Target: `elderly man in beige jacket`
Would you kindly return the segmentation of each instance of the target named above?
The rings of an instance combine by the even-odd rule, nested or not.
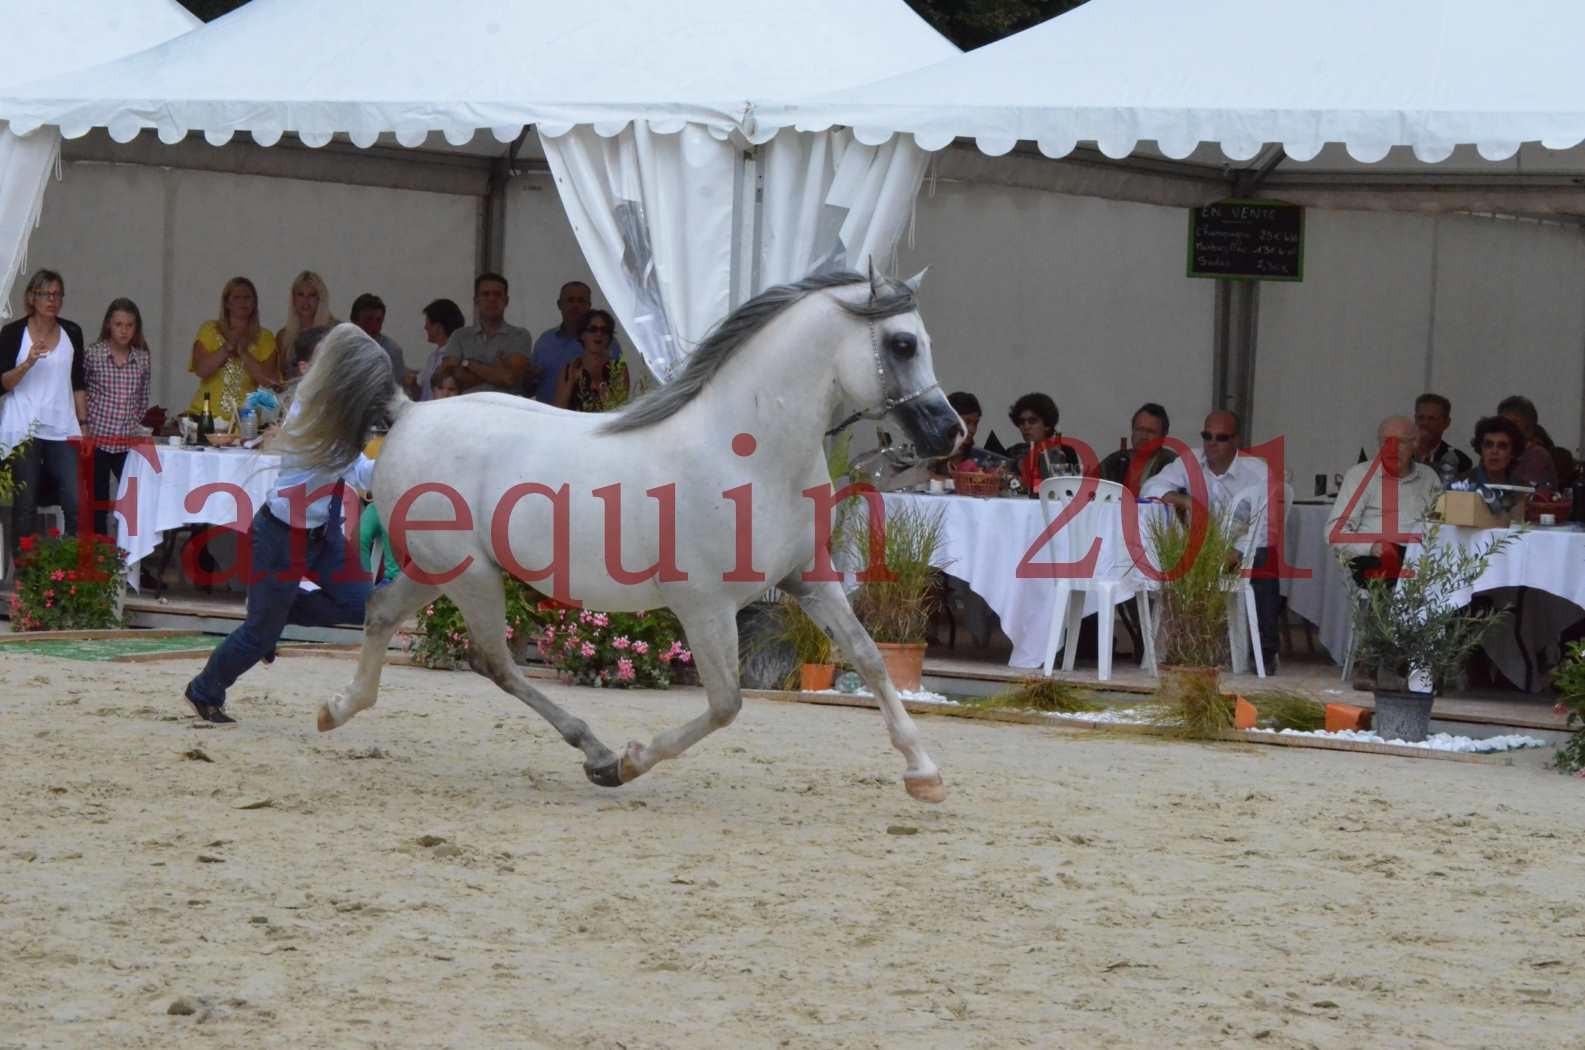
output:
[[[1415,423],[1407,417],[1395,416],[1383,420],[1376,431],[1381,452],[1375,461],[1355,465],[1345,475],[1328,521],[1328,538],[1347,559],[1355,581],[1362,585],[1367,578],[1385,575],[1396,577],[1410,532],[1426,514],[1443,487],[1436,472],[1415,459],[1418,434]],[[1386,515],[1390,499],[1394,515]],[[1359,535],[1357,542],[1348,540],[1349,535]]]

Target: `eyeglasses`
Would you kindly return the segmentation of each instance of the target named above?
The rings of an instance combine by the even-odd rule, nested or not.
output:
[[[591,325],[585,329],[585,334],[598,334],[609,335],[612,331],[611,327]]]
[[[1208,431],[1203,431],[1199,434],[1203,442],[1227,443],[1235,440],[1236,435],[1229,433],[1215,433]]]
[[[1512,446],[1510,442],[1487,439],[1482,443],[1482,450],[1490,450],[1511,451]]]
[[[1040,417],[1033,415],[1025,415],[1015,418],[1016,425],[1023,426],[1039,424],[1044,423]]]
[[[65,294],[61,291],[34,291],[31,296],[36,300],[53,301],[62,301]]]

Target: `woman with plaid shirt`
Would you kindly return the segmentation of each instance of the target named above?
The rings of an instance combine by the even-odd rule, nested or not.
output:
[[[136,429],[149,407],[151,372],[151,355],[144,338],[141,314],[136,304],[128,298],[117,298],[108,306],[98,340],[87,349],[84,362],[87,382],[87,421],[83,431],[94,444],[93,494],[97,507],[93,518],[95,534],[108,536],[109,512],[102,505],[115,498],[110,482],[113,473],[117,479],[122,475],[128,448],[140,435]]]

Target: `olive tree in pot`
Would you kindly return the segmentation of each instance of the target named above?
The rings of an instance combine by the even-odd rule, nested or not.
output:
[[[1475,547],[1440,542],[1440,525],[1432,524],[1424,534],[1419,557],[1397,578],[1366,579],[1354,612],[1353,629],[1356,664],[1373,680],[1375,703],[1373,730],[1384,739],[1417,742],[1426,739],[1434,697],[1448,682],[1457,678],[1466,659],[1479,647],[1487,631],[1506,614],[1504,610],[1474,610],[1465,604],[1468,593],[1487,568],[1491,559],[1513,541],[1513,533],[1500,534]]]
[[[853,611],[881,650],[894,685],[903,692],[921,689],[925,641],[937,601],[935,582],[939,569],[932,564],[945,542],[941,512],[902,506],[887,513],[884,531],[882,578],[862,582],[849,596]],[[857,527],[847,530],[844,539],[848,564],[871,564],[870,528]]]
[[[1145,534],[1151,560],[1162,577],[1155,585],[1157,631],[1156,648],[1160,679],[1158,693],[1164,720],[1194,736],[1213,736],[1234,726],[1234,701],[1219,691],[1219,668],[1228,655],[1228,588],[1241,563],[1236,543],[1241,529],[1227,514],[1197,506],[1185,519],[1172,512],[1144,516]]]

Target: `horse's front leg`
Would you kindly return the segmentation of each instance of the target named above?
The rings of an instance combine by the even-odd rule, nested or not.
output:
[[[621,780],[627,782],[646,772],[661,760],[675,758],[702,738],[732,722],[741,708],[738,655],[738,637],[735,606],[727,606],[706,612],[676,610],[707,695],[708,711],[679,727],[658,733],[647,746],[631,740],[624,749],[621,761]]]
[[[322,732],[330,731],[342,725],[360,711],[374,705],[390,638],[406,619],[441,593],[440,588],[418,583],[404,572],[387,584],[377,588],[371,593],[366,606],[365,631],[357,671],[350,685],[320,709],[316,726]]]
[[[904,781],[908,794],[919,801],[940,802],[944,800],[946,791],[938,769],[923,747],[918,729],[904,707],[875,644],[855,616],[840,584],[835,582],[804,582],[799,573],[778,584],[779,588],[796,597],[804,611],[829,634],[841,651],[847,655],[876,696],[892,743],[907,759]]]

